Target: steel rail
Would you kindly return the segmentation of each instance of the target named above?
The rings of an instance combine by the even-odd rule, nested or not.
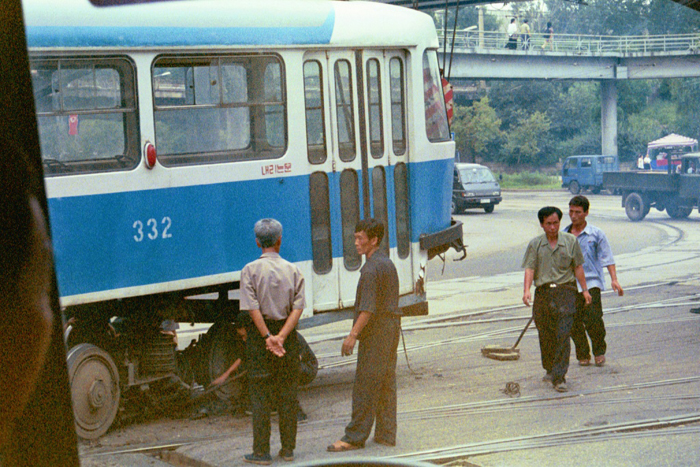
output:
[[[602,427],[594,427],[542,434],[522,436],[504,439],[471,443],[444,448],[428,450],[385,457],[386,458],[405,458],[413,460],[439,460],[443,461],[456,458],[533,447],[539,447],[538,443],[548,443],[556,441],[560,444],[564,441],[583,439],[594,440],[597,435],[625,432],[635,432],[639,430],[657,430],[682,424],[700,423],[700,414],[695,413],[669,417],[655,418],[631,422],[622,422]],[[691,431],[700,430],[700,425]]]
[[[700,376],[694,377],[678,378],[624,385],[620,385],[571,393],[548,396],[532,396],[509,399],[500,399],[409,410],[399,411],[397,415],[400,421],[423,420],[447,416],[456,411],[461,411],[461,414],[468,413],[486,413],[507,410],[536,408],[548,403],[561,403],[563,400],[577,398],[576,404],[604,403],[601,401],[581,401],[580,396],[591,395],[620,391],[627,391],[635,389],[643,389],[696,382],[700,380]],[[124,448],[117,448],[101,449],[91,452],[81,452],[81,457],[94,457],[134,453],[151,453],[203,442],[215,441],[230,437],[230,433],[217,436],[207,436],[200,438],[191,438],[174,442],[165,441],[159,444],[146,444]],[[334,418],[307,422],[299,425],[299,429],[304,431],[319,426],[343,426],[348,420]],[[688,400],[700,398],[700,396],[662,396],[657,400]],[[634,403],[638,398],[628,398]],[[246,433],[251,430],[247,427]]]

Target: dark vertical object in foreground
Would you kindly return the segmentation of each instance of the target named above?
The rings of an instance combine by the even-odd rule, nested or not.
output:
[[[51,340],[44,367],[41,371],[37,384],[24,411],[20,416],[7,444],[0,454],[0,461],[3,467],[16,466],[78,466],[79,462],[70,393],[62,328],[62,318],[59,307],[56,280],[54,272],[51,302],[54,317]],[[0,123],[0,134],[28,153],[35,176],[41,179],[31,184],[38,187],[35,195],[42,205],[44,213],[48,212],[43,180],[43,174],[24,26],[20,0],[3,0],[0,10],[0,52],[0,107],[3,111]]]

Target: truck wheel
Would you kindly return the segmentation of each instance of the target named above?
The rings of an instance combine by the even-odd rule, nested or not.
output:
[[[117,414],[120,398],[119,375],[116,365],[109,354],[95,345],[83,343],[71,348],[67,356],[67,362],[76,433],[82,438],[90,440],[99,438],[109,429]]]
[[[636,222],[641,221],[648,213],[648,205],[640,194],[634,192],[629,194],[625,200],[625,208],[626,214],[631,221]]]
[[[573,194],[575,195],[580,193],[581,188],[578,182],[576,181],[571,181],[569,185],[569,191]]]
[[[594,194],[599,194],[601,192],[601,188],[597,186],[591,189],[591,192]]]
[[[675,219],[686,218],[689,216],[692,211],[692,207],[684,206],[673,203],[666,208],[667,213],[670,217]]]
[[[486,213],[492,213],[494,210],[494,205],[491,204],[484,207],[485,214]]]

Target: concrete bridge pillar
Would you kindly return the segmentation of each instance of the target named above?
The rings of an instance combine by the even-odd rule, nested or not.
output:
[[[602,139],[601,143],[603,155],[618,155],[617,134],[617,89],[615,80],[601,80],[601,131]]]

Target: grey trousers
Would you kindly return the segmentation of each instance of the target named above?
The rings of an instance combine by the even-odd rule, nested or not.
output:
[[[373,317],[362,332],[358,350],[358,360],[353,389],[352,418],[345,430],[344,442],[356,445],[363,445],[368,438],[376,418],[375,439],[390,444],[395,444],[397,427],[396,418],[397,405],[396,388],[396,374],[397,350],[400,334],[400,317],[395,315],[381,314]]]

